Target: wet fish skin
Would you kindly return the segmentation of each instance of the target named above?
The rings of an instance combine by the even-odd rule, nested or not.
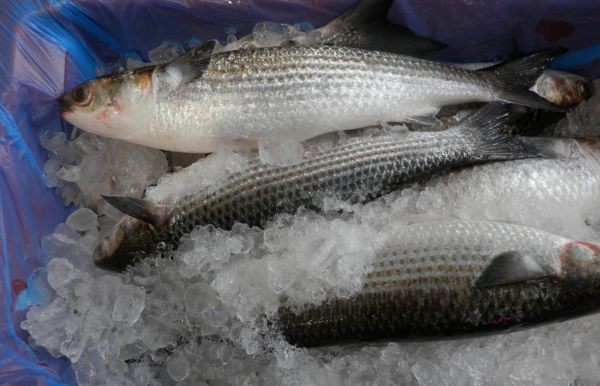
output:
[[[212,152],[219,146],[243,146],[243,142],[267,138],[302,141],[329,132],[365,127],[380,122],[400,122],[412,117],[435,113],[441,106],[460,103],[500,101],[559,111],[564,111],[528,90],[539,74],[562,49],[552,49],[477,72],[412,57],[374,51],[330,46],[298,46],[242,50],[209,55],[210,47],[202,47],[148,73],[141,70],[128,77],[108,77],[110,88],[96,80],[82,86],[63,99],[63,117],[76,126],[86,130],[152,147],[181,152]]]
[[[452,336],[474,333],[492,332],[526,324],[531,325],[594,311],[600,307],[600,249],[596,244],[568,239],[531,228],[506,223],[453,221],[449,220],[420,223],[399,227],[393,233],[385,250],[376,258],[360,292],[348,299],[330,299],[319,305],[284,305],[280,308],[276,324],[288,341],[299,346],[310,347],[361,341]]]
[[[554,154],[552,159],[527,159],[485,164],[462,168],[429,180],[423,186],[416,205],[419,211],[433,212],[450,216],[470,216],[489,220],[500,219],[534,227],[548,227],[551,223],[553,228],[544,228],[566,236],[582,236],[580,228],[586,223],[596,223],[600,214],[600,176],[599,149],[589,144],[567,139],[537,138],[526,138],[527,141],[535,140],[535,146],[546,154]],[[590,230],[585,236],[592,237],[594,233]],[[561,217],[560,221],[556,218],[559,212]]]
[[[505,107],[490,104],[455,127],[444,132],[384,136],[359,140],[346,145],[342,145],[293,165],[284,167],[259,164],[244,171],[213,192],[183,199],[170,210],[152,203],[125,197],[108,197],[109,203],[123,212],[139,219],[137,228],[129,222],[118,224],[97,249],[95,255],[96,264],[108,268],[122,268],[135,260],[137,252],[152,253],[160,241],[176,246],[181,237],[197,226],[210,224],[227,230],[237,222],[260,227],[279,213],[294,213],[301,207],[314,208],[314,202],[323,196],[335,196],[348,201],[367,201],[380,196],[416,180],[453,168],[480,162],[541,156],[537,150],[522,144],[518,139],[499,133],[507,117]],[[133,245],[129,241],[128,232],[132,232]],[[142,223],[153,223],[150,228]]]

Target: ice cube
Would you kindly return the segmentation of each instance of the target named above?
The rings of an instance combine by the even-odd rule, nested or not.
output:
[[[183,381],[188,377],[190,372],[190,368],[189,361],[185,354],[181,351],[177,351],[171,356],[167,362],[166,368],[169,375],[174,381],[179,382]]]
[[[104,138],[95,135],[88,132],[83,132],[75,139],[69,143],[69,147],[82,156],[87,154],[98,153],[104,151],[106,146]]]
[[[263,23],[258,23],[254,26],[253,33],[254,40],[257,47],[272,47],[277,46],[284,42],[292,39],[298,37],[301,33],[298,29],[293,26],[271,22],[261,22]]]
[[[207,157],[183,169],[176,174],[166,175],[160,178],[159,183],[155,186],[147,188],[147,198],[152,201],[170,204],[183,196],[197,194],[210,188],[213,188],[226,181],[227,177],[242,170],[247,164],[247,158],[240,154],[225,150],[222,150]]]
[[[43,170],[46,183],[46,186],[50,187],[54,187],[58,186],[59,182],[60,182],[57,173],[62,167],[62,162],[57,159],[49,159],[44,165]]]
[[[51,303],[45,306],[33,306],[28,310],[26,319],[21,323],[21,327],[31,335],[37,345],[40,345],[56,356],[60,355],[60,348],[63,343],[70,339],[65,329],[64,321],[70,317],[71,310],[62,298],[56,298]]]
[[[56,152],[62,147],[65,142],[66,138],[66,133],[61,131],[43,130],[40,135],[40,142],[43,148],[51,152]]]
[[[56,296],[55,292],[50,286],[48,282],[48,272],[46,268],[39,267],[34,270],[30,275],[27,281],[28,290],[32,303],[38,305],[42,305],[50,303]]]
[[[80,166],[70,165],[63,165],[56,174],[59,178],[65,181],[72,182],[76,182],[80,180],[81,176],[81,170]]]
[[[124,68],[127,70],[135,69],[147,66],[149,65],[149,63],[128,57],[127,57],[124,64]]]
[[[69,147],[65,145],[63,145],[57,149],[56,154],[57,158],[61,160],[63,164],[76,165],[80,164],[81,160],[81,155],[79,154]]]
[[[130,285],[122,287],[122,291],[116,299],[112,312],[112,317],[113,321],[123,323],[127,326],[132,326],[137,322],[145,306],[145,292],[140,288]]]
[[[183,53],[184,51],[183,47],[179,43],[171,41],[166,41],[156,48],[149,51],[148,56],[150,62],[154,64],[167,62],[172,60]]]
[[[118,141],[110,141],[108,145],[110,156],[111,190],[111,194],[125,195],[127,196],[140,197],[148,185],[156,182],[161,176],[167,172],[168,166],[164,153],[159,150],[122,142]]]
[[[78,242],[85,248],[90,251],[94,249],[96,246],[100,238],[100,233],[97,229],[93,229],[93,230],[88,231],[84,236],[80,238]]]
[[[303,22],[295,23],[294,26],[295,28],[300,31],[304,32],[312,30],[315,28],[313,24],[309,21],[301,21]]]
[[[259,156],[261,161],[266,164],[281,166],[288,166],[302,161],[304,154],[304,148],[301,143],[293,141],[259,141]]]
[[[85,248],[79,243],[77,241],[58,233],[49,235],[43,237],[41,243],[41,247],[45,257],[49,259],[54,258],[66,258],[72,264],[79,269],[87,268],[92,262],[91,255],[91,251]]]
[[[81,196],[80,191],[75,183],[65,183],[60,189],[60,194],[62,198],[65,205],[66,206],[73,204],[79,205],[81,202]]]
[[[69,215],[65,223],[70,226],[73,230],[82,232],[98,228],[98,223],[97,216],[92,210],[85,208],[79,208]]]
[[[426,359],[420,359],[416,364],[412,366],[412,370],[413,374],[418,381],[419,385],[444,385],[449,386],[453,384],[451,379],[445,374],[441,368],[431,361]]]
[[[79,233],[78,233],[71,227],[67,224],[63,223],[59,223],[54,229],[54,233],[56,236],[61,235],[71,240],[77,241],[81,237]]]
[[[95,190],[96,185],[108,170],[110,160],[107,154],[97,153],[84,156],[81,163],[81,171],[82,177],[77,184],[84,194],[90,194],[91,191]]]
[[[55,290],[59,289],[66,285],[79,276],[79,273],[67,259],[63,258],[54,258],[49,262],[47,266],[48,278],[48,282],[51,288]]]
[[[184,43],[186,49],[189,49],[200,46],[202,43],[203,42],[199,39],[195,37],[189,37]]]
[[[235,27],[229,27],[224,29],[224,31],[227,37],[226,40],[226,44],[232,44],[236,42],[237,42],[237,36],[236,38],[237,30]]]

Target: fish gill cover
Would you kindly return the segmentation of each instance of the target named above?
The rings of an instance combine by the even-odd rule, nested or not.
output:
[[[75,382],[66,359],[57,359],[45,352],[31,349],[27,344],[27,334],[18,327],[24,317],[23,304],[18,303],[19,295],[28,290],[27,284],[34,269],[47,263],[40,249],[40,239],[62,221],[69,211],[45,184],[42,166],[46,159],[37,139],[43,130],[60,131],[65,129],[59,117],[56,99],[66,89],[96,76],[98,71],[111,71],[106,65],[127,58],[145,60],[148,51],[166,41],[183,42],[193,37],[201,40],[224,36],[224,28],[234,26],[242,36],[257,22],[269,20],[293,23],[306,20],[319,27],[355,2],[348,0],[323,0],[303,1],[259,0],[239,2],[220,2],[201,0],[175,2],[155,0],[143,3],[130,1],[34,1],[12,0],[4,2],[0,15],[0,165],[2,172],[0,182],[0,248],[1,252],[0,321],[0,383],[71,384]],[[594,61],[599,57],[600,32],[595,21],[600,14],[593,1],[508,2],[499,0],[485,5],[470,1],[446,3],[397,0],[390,12],[390,18],[421,34],[430,36],[449,45],[439,58],[458,61],[481,61],[516,56],[521,53],[558,44],[574,50],[555,62],[555,68],[574,68],[586,75],[592,74]]]

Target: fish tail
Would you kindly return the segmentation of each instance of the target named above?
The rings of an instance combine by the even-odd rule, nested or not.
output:
[[[505,102],[518,104],[533,108],[559,112],[566,112],[568,110],[548,101],[530,90],[534,83],[555,58],[555,57],[567,51],[563,48],[553,48],[542,50],[525,57],[513,60],[506,61],[493,66],[484,68],[478,71],[479,72],[490,76],[500,91],[499,100]]]
[[[457,129],[464,132],[473,142],[475,155],[475,159],[482,161],[491,161],[510,160],[530,158],[547,158],[549,157],[531,144],[524,143],[517,137],[509,135],[504,131],[509,115],[509,107],[500,103],[490,103],[465,119],[460,123]]]

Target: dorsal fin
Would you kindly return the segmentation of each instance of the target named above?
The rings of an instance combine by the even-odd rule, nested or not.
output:
[[[475,283],[475,287],[482,287],[509,284],[548,277],[552,277],[556,276],[556,272],[549,267],[540,265],[535,259],[530,256],[514,251],[507,251],[494,257],[490,264],[484,270]]]
[[[149,201],[132,197],[122,196],[118,196],[102,195],[103,198],[111,205],[125,214],[152,225],[156,229],[162,226],[168,218],[171,211],[168,206],[156,204]]]
[[[325,44],[405,54],[416,54],[440,50],[448,46],[432,39],[420,36],[402,26],[394,24],[388,21],[387,14],[394,0],[360,0],[357,4],[329,23],[318,30],[322,33]]]
[[[211,40],[199,46],[189,50],[166,65],[164,68],[165,73],[177,80],[170,83],[175,87],[188,83],[201,76],[210,62],[211,55],[215,47],[216,42]]]

